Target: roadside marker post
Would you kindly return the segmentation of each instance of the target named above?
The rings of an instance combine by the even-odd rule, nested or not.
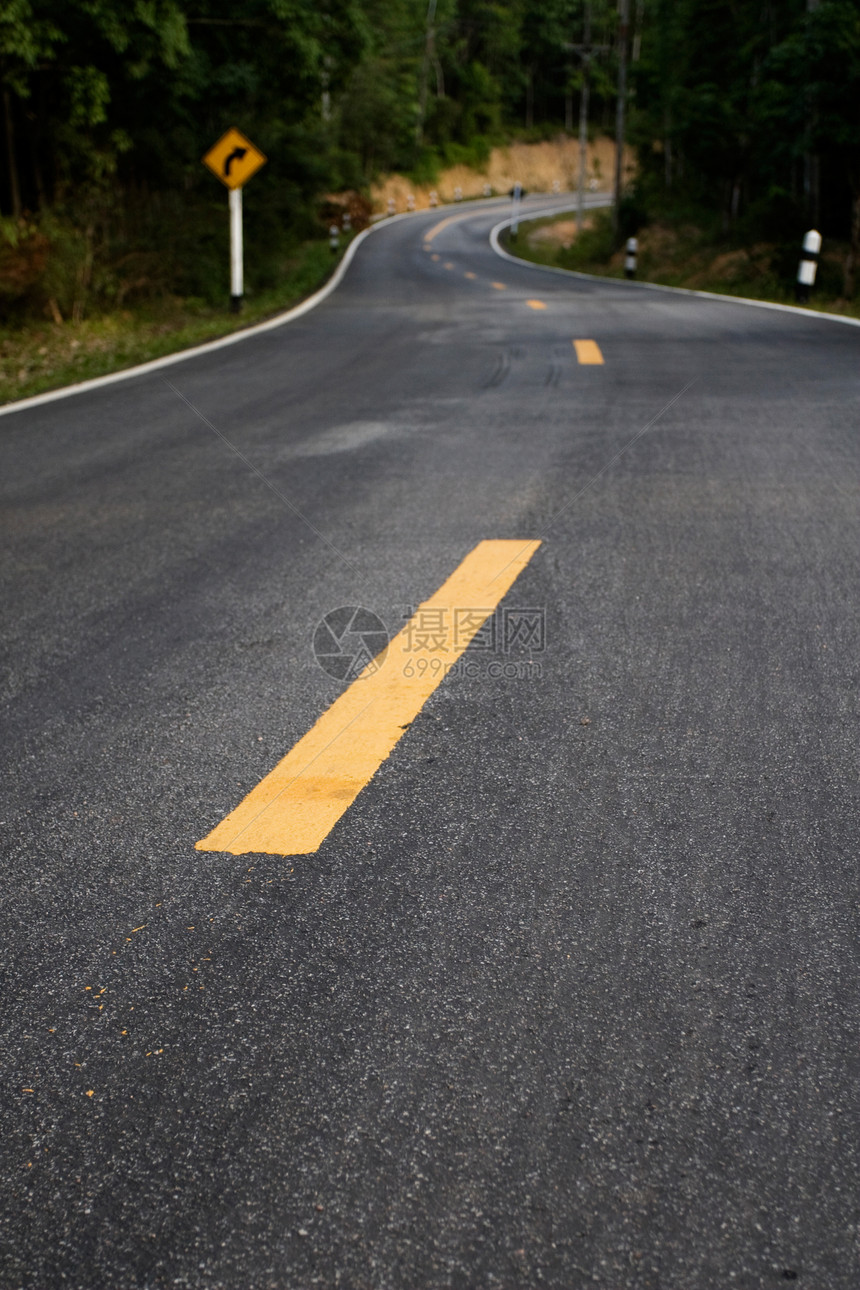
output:
[[[332,254],[335,254],[339,248],[339,230],[338,225],[333,223],[329,229],[329,243]]]
[[[626,279],[634,279],[637,270],[638,240],[636,237],[627,238],[624,268]]]
[[[804,302],[808,301],[811,290],[815,283],[822,237],[818,230],[808,230],[803,239],[801,257],[798,268],[796,286],[797,300]]]
[[[242,189],[245,184],[267,160],[264,154],[258,149],[237,129],[231,127],[203,158],[203,162],[229,190],[228,201],[230,236],[230,272],[231,312],[238,313],[241,307],[244,290],[243,285],[243,218]]]

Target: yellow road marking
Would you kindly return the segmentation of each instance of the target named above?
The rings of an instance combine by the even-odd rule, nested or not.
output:
[[[424,234],[424,243],[432,242],[438,234],[447,227],[456,222],[468,217],[469,214],[474,214],[474,212],[470,212],[466,215],[461,214],[448,217],[444,219],[438,224],[433,227],[430,231]]]
[[[451,262],[446,262],[443,267],[447,270],[453,270],[455,265]]]
[[[438,253],[434,253],[430,258],[434,261],[439,261],[440,257]]]
[[[407,626],[391,641],[381,667],[372,662],[282,760],[208,836],[196,844],[196,850],[243,854],[255,852],[286,856],[314,853],[394,748],[398,741],[538,549],[541,541],[491,540],[479,543],[436,593],[419,607]]]
[[[604,360],[601,351],[598,345],[594,340],[588,339],[573,339],[573,345],[575,349],[578,362],[582,365],[604,365]]]
[[[537,300],[531,299],[526,301],[527,305],[534,310],[542,310],[546,309],[546,305],[544,302]]]
[[[491,285],[494,289],[501,290],[506,290],[506,285],[499,282],[492,282]]]
[[[465,279],[475,280],[477,276],[474,272],[467,271],[464,275]]]

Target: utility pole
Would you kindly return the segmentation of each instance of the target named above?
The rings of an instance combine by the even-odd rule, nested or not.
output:
[[[582,84],[580,100],[579,135],[579,169],[577,193],[577,212],[576,216],[577,234],[582,233],[587,159],[587,135],[590,88],[591,30],[591,0],[585,0],[582,60]]]
[[[593,54],[606,48],[604,45],[597,46],[592,44],[591,15],[591,0],[585,0],[584,9],[583,40],[582,44],[567,44],[563,47],[580,55],[582,74],[582,82],[580,98],[579,131],[579,170],[577,194],[577,210],[576,219],[577,233],[582,232],[584,207],[588,133],[588,119],[590,88],[590,65]]]
[[[806,207],[813,223],[817,226],[820,216],[820,157],[814,150],[814,137],[817,121],[817,114],[811,88],[807,87],[806,94],[808,140],[804,158],[803,184]],[[806,0],[806,13],[811,14],[819,8],[820,0]]]
[[[612,218],[613,229],[617,234],[619,226],[619,216],[623,184],[623,160],[625,136],[625,117],[627,86],[627,55],[629,24],[629,0],[618,0],[619,26],[617,106],[616,110],[616,144],[614,194]]]

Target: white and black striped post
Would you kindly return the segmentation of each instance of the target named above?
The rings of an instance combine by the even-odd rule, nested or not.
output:
[[[339,246],[339,229],[337,224],[334,223],[330,225],[329,232],[329,239],[330,249],[333,254],[337,253]]]
[[[516,240],[518,235],[518,225],[521,201],[523,193],[522,185],[517,181],[511,191],[512,205],[511,214],[510,235],[512,240]]]
[[[815,229],[807,231],[803,239],[801,257],[798,268],[796,286],[796,295],[798,300],[802,302],[808,301],[811,290],[815,283],[822,240],[821,234]]]
[[[429,204],[431,208],[435,209],[438,205],[438,194],[436,190],[432,190],[429,195]]]
[[[457,186],[454,190],[454,198],[455,202],[461,202],[463,199],[463,192],[461,187]]]
[[[348,210],[344,212],[342,224],[344,232],[350,232],[352,227],[351,222],[351,216]]]
[[[485,183],[483,187],[483,194],[484,198],[488,198],[492,196],[492,187],[489,183]]]
[[[387,210],[388,216],[393,216],[396,211],[396,205],[394,197],[389,197],[387,205]]]
[[[415,208],[415,200],[413,194],[409,193],[407,196],[407,211],[414,212]]]
[[[635,277],[637,269],[638,245],[638,239],[634,236],[628,238],[626,244],[624,267],[626,279],[632,279]]]

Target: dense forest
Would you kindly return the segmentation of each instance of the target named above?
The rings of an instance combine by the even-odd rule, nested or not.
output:
[[[627,58],[627,135],[640,155],[638,187],[627,199],[627,224],[654,211],[692,213],[739,237],[789,237],[812,224],[860,249],[860,0],[442,0],[138,0],[3,0],[0,10],[0,74],[3,132],[0,184],[0,306],[8,318],[24,307],[75,315],[161,289],[210,298],[223,288],[224,192],[199,160],[229,125],[239,126],[268,156],[269,164],[246,190],[258,248],[254,271],[260,281],[276,272],[276,249],[319,228],[319,200],[327,191],[365,188],[375,174],[396,168],[428,180],[447,161],[481,162],[492,145],[513,138],[540,138],[576,129],[584,62],[590,65],[591,130],[614,131],[620,52]]]

